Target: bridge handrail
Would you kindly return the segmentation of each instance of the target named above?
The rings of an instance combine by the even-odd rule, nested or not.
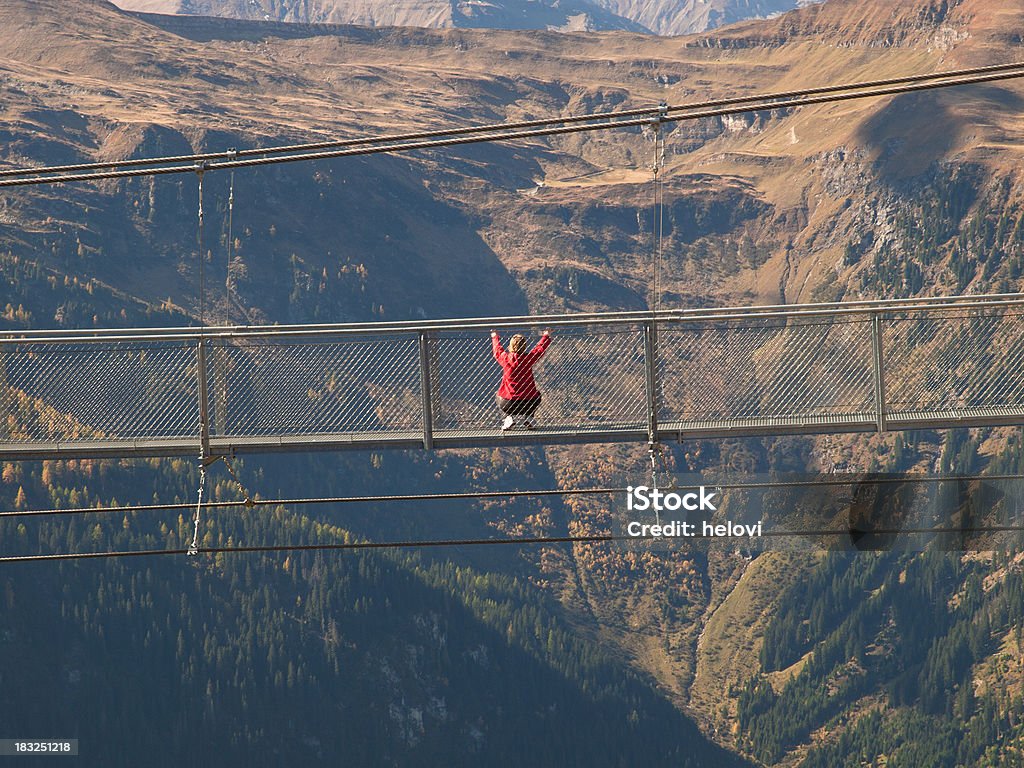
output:
[[[10,332],[0,342],[0,389],[9,417],[0,427],[0,459],[203,454],[207,457],[238,452],[356,448],[459,448],[517,444],[627,441],[1015,425],[1024,424],[1024,294],[994,294],[790,305],[371,323],[248,327]],[[537,330],[554,326],[558,339],[536,373],[544,399],[538,432],[502,433],[495,395],[499,375],[485,331]]]
[[[0,334],[0,344],[178,341],[225,339],[364,335],[389,335],[424,332],[485,331],[493,328],[552,327],[576,326],[592,324],[613,325],[643,323],[690,323],[761,319],[783,319],[864,315],[870,316],[893,312],[920,312],[963,309],[968,310],[1024,306],[1024,294],[1009,293],[891,299],[737,307],[716,307],[671,310],[486,317],[414,321],[248,326],[225,326],[73,330],[61,329],[10,331]]]

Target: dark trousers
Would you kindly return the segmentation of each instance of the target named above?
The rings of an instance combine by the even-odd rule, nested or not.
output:
[[[510,416],[521,416],[532,417],[539,406],[542,398],[540,395],[531,398],[507,399],[496,395],[496,401],[498,406],[503,413]]]

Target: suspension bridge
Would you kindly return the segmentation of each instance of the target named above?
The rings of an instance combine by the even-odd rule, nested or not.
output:
[[[1024,297],[1016,294],[784,306],[333,325],[9,333],[0,338],[0,392],[8,419],[0,428],[0,459],[19,459],[198,455],[212,457],[261,452],[355,449],[433,449],[581,443],[650,442],[703,438],[1013,425],[1024,423]],[[543,397],[536,430],[502,432],[494,397],[501,373],[492,356],[488,332],[534,334],[550,326],[555,341],[535,372]]]
[[[761,307],[660,310],[661,209],[658,172],[664,141],[662,126],[693,120],[1024,78],[1024,62],[625,111],[197,154],[0,170],[0,188],[194,173],[198,180],[197,253],[203,254],[203,177],[210,171],[232,172],[228,232],[236,169],[624,128],[651,127],[655,137],[656,246],[653,274],[653,311],[384,323],[254,327],[207,327],[202,257],[199,261],[199,328],[8,332],[0,335],[0,392],[7,414],[0,426],[0,460],[199,455],[201,464],[192,544],[186,549],[0,556],[0,563],[197,553],[201,511],[222,506],[616,493],[623,489],[590,488],[455,494],[274,500],[215,503],[202,498],[205,466],[240,453],[324,450],[435,449],[645,441],[655,465],[655,446],[663,440],[1024,425],[1024,294],[1002,294]],[[544,397],[536,430],[502,433],[493,397],[500,376],[491,354],[488,331],[533,333],[551,327],[555,341],[536,373]],[[617,537],[601,535],[460,541],[322,543],[214,548],[206,552],[260,552],[494,544],[601,542]],[[191,508],[191,504],[2,512],[0,517],[95,514],[99,512]]]
[[[250,452],[399,448],[431,449],[593,442],[681,440],[691,438],[1020,424],[1024,411],[1020,363],[1019,294],[813,305],[660,311],[661,205],[658,201],[651,312],[303,326],[207,327],[203,258],[199,258],[199,328],[16,332],[0,336],[0,391],[8,417],[0,426],[0,459],[198,455],[205,460]],[[613,112],[176,156],[113,160],[44,167],[0,169],[0,188],[192,173],[198,177],[197,253],[203,254],[203,177],[224,169],[232,172],[228,244],[236,168],[418,150],[633,127],[654,127],[656,159],[663,150],[662,125],[722,116],[1005,81],[1024,77],[1024,61],[991,66]],[[556,330],[556,341],[538,373],[544,397],[538,430],[501,434],[493,401],[497,370],[490,356],[487,330],[534,332],[542,326]],[[652,177],[658,194],[658,159]]]

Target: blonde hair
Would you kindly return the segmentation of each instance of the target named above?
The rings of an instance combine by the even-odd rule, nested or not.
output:
[[[525,351],[527,345],[527,341],[526,337],[520,334],[513,335],[509,342],[509,350],[513,353],[517,354]]]

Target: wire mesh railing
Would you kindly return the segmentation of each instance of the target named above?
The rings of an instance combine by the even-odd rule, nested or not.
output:
[[[416,337],[356,337],[340,341],[322,339],[278,341],[274,338],[211,342],[207,358],[211,436],[236,435],[284,435],[389,432],[415,430],[419,425],[420,384]]]
[[[41,345],[5,345],[0,348],[0,396],[3,400],[5,419],[0,426],[0,441],[20,443],[63,441],[103,441],[134,440],[158,437],[186,437],[196,434],[198,419],[198,385],[195,347],[181,342],[160,342],[72,344],[58,342]]]
[[[872,418],[873,389],[870,321],[864,318],[842,319],[818,318],[796,322],[773,318],[754,323],[748,320],[704,326],[670,325],[659,330],[659,363],[662,400],[660,404],[661,420],[691,423],[728,420],[751,421],[787,418]]]
[[[1024,423],[1024,310],[1019,300],[1010,302],[875,305],[648,314],[592,315],[554,319],[553,343],[533,371],[542,396],[535,436],[502,434],[495,396],[502,373],[492,355],[488,320],[336,327],[180,330],[159,333],[111,332],[91,338],[42,333],[0,339],[0,394],[6,407],[0,430],[1,455],[87,455],[101,444],[108,455],[330,447],[499,445],[513,437],[540,442],[629,439]],[[541,322],[532,318],[494,319],[504,344],[515,331],[537,343]]]
[[[1024,405],[1024,320],[1018,311],[964,313],[950,310],[926,315],[899,315],[886,319],[886,365],[885,370],[887,406],[891,414],[933,414],[995,410],[1014,412]]]
[[[644,387],[644,358],[642,329],[634,326],[565,328],[535,367],[534,376],[542,398],[537,414],[547,428],[562,430],[644,425],[646,402]],[[434,425],[439,430],[493,430],[501,420],[495,399],[502,372],[493,357],[490,339],[485,335],[460,333],[431,338],[433,382]],[[529,329],[512,329],[504,333],[504,345],[514,330],[529,335]],[[535,331],[530,341],[531,347],[540,340]]]

